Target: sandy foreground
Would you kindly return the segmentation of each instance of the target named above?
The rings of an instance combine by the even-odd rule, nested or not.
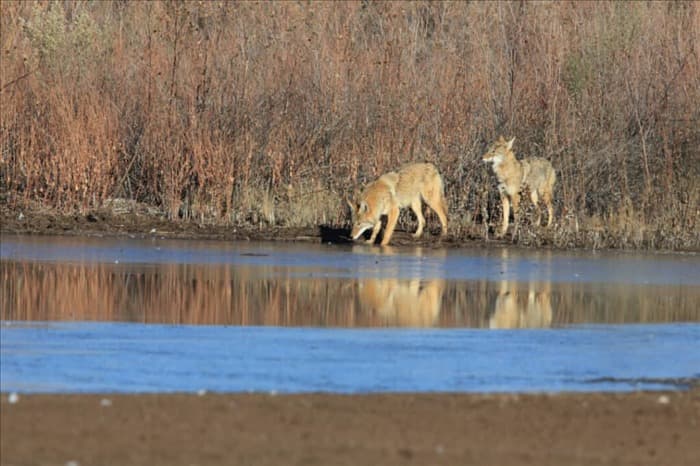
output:
[[[22,395],[11,404],[7,393],[2,394],[0,448],[1,465],[384,465],[407,464],[550,465],[700,465],[700,389],[683,392],[643,392],[624,394],[493,395],[454,394],[302,395],[237,394],[99,395]]]

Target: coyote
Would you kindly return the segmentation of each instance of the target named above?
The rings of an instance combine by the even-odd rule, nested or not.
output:
[[[503,222],[500,237],[505,234],[509,224],[509,214],[510,204],[512,204],[517,230],[520,195],[521,189],[527,187],[530,193],[531,200],[535,207],[537,214],[536,224],[540,225],[541,213],[538,203],[540,196],[547,207],[548,215],[547,226],[549,227],[553,219],[553,207],[552,203],[553,187],[556,180],[556,174],[550,162],[541,158],[528,158],[521,160],[516,160],[512,147],[515,137],[508,142],[501,136],[483,156],[483,162],[492,163],[492,168],[499,182],[498,186],[503,208]]]
[[[353,239],[357,239],[368,229],[372,228],[372,235],[367,243],[373,244],[382,226],[381,217],[387,215],[387,226],[380,245],[388,245],[395,228],[401,208],[410,207],[418,219],[418,227],[413,236],[417,238],[421,236],[425,225],[425,219],[422,214],[422,199],[438,214],[442,228],[442,236],[447,232],[447,205],[444,195],[444,187],[442,178],[435,166],[429,163],[417,163],[403,167],[397,172],[388,172],[366,186],[360,195],[356,198],[355,203],[348,201],[352,214],[353,226],[351,234]]]

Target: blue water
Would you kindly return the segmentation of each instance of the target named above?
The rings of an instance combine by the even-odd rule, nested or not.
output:
[[[394,392],[500,392],[617,391],[684,388],[684,383],[700,377],[700,324],[625,325],[586,326],[555,330],[486,331],[465,329],[378,330],[160,325],[105,323],[40,323],[4,322],[0,328],[0,390],[33,393],[139,393],[162,392],[324,392],[345,393]]]
[[[686,255],[622,253],[616,252],[578,252],[495,249],[460,249],[384,248],[361,245],[355,246],[326,245],[299,243],[196,241],[157,239],[3,236],[0,245],[0,258],[6,260],[151,264],[176,263],[187,264],[224,264],[298,269],[299,276],[326,278],[354,278],[377,277],[465,280],[519,281],[530,280],[553,282],[579,282],[670,285],[700,285],[700,256],[694,254]]]
[[[700,320],[692,307],[700,282],[700,256],[681,255],[529,251],[502,249],[437,249],[146,239],[1,236],[0,249],[5,297],[0,315],[26,320],[0,320],[0,391],[31,393],[264,392],[322,392],[345,393],[394,392],[509,392],[606,391],[686,388],[700,379]],[[96,306],[128,306],[128,315],[173,317],[153,307],[167,300],[147,287],[154,286],[181,297],[173,300],[176,315],[201,316],[234,315],[241,303],[266,305],[273,322],[286,320],[289,315],[311,315],[313,327],[174,325],[105,322],[68,322],[79,304],[80,316],[120,316],[121,307],[104,314]],[[555,328],[488,331],[464,328],[361,328],[323,328],[317,314],[343,312],[333,323],[364,313],[381,313],[381,321],[409,312],[434,311],[431,324],[444,312],[458,320],[476,312],[478,317],[464,322],[488,323],[491,316],[521,318],[541,317],[544,326],[565,322]],[[79,269],[58,273],[35,265],[40,264],[121,264],[120,274]],[[181,276],[167,268],[143,278],[142,268],[157,264],[198,264],[207,270],[189,270]],[[614,300],[605,292],[595,296],[570,284],[616,284]],[[631,317],[645,324],[570,326],[566,322],[595,322],[602,317],[613,322]],[[292,299],[295,292],[323,302],[317,311],[308,301]],[[259,308],[245,309],[245,321],[257,322]],[[228,277],[218,293],[209,275]],[[335,285],[344,279],[358,297]],[[371,294],[371,289],[384,290],[386,303]],[[296,286],[296,276],[320,286]],[[392,283],[393,279],[423,279],[419,282]],[[221,268],[221,263],[237,271],[245,269],[241,276]],[[449,281],[444,285],[427,286],[434,279]],[[615,305],[601,310],[598,301]],[[302,303],[303,309],[290,308],[290,303]],[[365,306],[360,292],[369,290]],[[338,302],[341,291],[349,302]],[[457,286],[471,279],[472,287]],[[277,279],[287,286],[271,286]],[[251,296],[258,289],[264,296]]]

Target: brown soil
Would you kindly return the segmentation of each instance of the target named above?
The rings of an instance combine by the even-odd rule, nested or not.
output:
[[[64,214],[38,207],[11,208],[0,202],[0,234],[62,235],[87,236],[127,236],[139,238],[151,237],[166,238],[211,240],[278,241],[318,242],[338,244],[351,243],[349,228],[326,225],[304,228],[284,227],[265,224],[255,227],[247,224],[236,226],[202,223],[194,221],[170,220],[159,214],[151,212],[147,206],[135,203],[128,213],[115,213],[107,209],[94,210],[87,213]],[[458,246],[485,247],[500,244],[511,244],[506,239],[484,241],[480,238],[472,238],[450,234],[440,237],[437,233],[432,236],[427,227],[425,234],[416,241],[409,232],[397,230],[392,238],[391,246],[454,247]]]
[[[264,465],[295,464],[302,465],[423,464],[540,465],[700,465],[700,390],[687,392],[662,393],[526,395],[397,394],[347,396],[318,394],[277,396],[258,394],[212,395],[20,395],[18,402],[11,404],[3,393],[1,405],[1,465],[24,465],[109,464],[130,465]]]

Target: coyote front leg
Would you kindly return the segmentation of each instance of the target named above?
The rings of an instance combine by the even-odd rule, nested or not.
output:
[[[510,207],[510,201],[507,193],[505,187],[499,187],[499,189],[502,205],[502,214],[503,216],[501,232],[498,236],[504,236],[508,228],[509,223]]]
[[[399,215],[399,209],[398,205],[396,205],[391,207],[387,215],[387,224],[381,244],[383,246],[387,245],[390,241],[397,223]]]
[[[379,232],[381,229],[382,225],[381,221],[378,221],[374,226],[372,230],[372,233],[369,240],[366,241],[367,244],[374,244]]]
[[[513,237],[517,236],[520,223],[520,215],[519,210],[520,194],[517,192],[510,195],[511,205],[513,213],[514,219],[514,226]],[[505,229],[502,233],[505,234]]]

